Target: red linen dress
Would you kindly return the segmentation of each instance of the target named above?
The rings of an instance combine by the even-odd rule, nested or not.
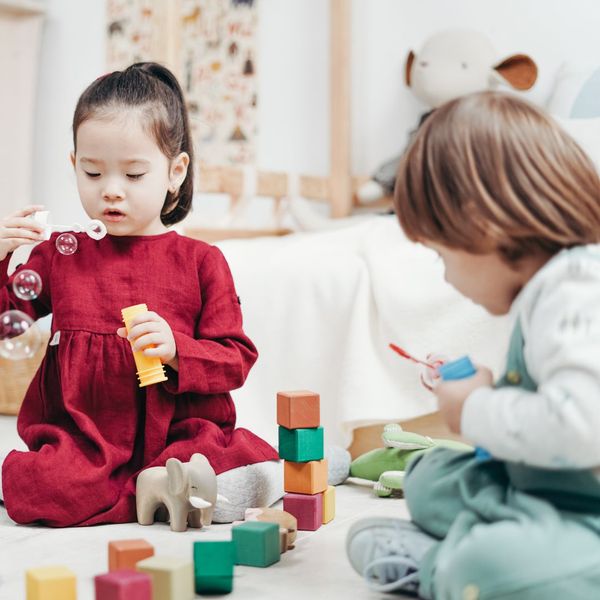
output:
[[[4,500],[9,517],[21,524],[36,522],[57,527],[135,521],[135,479],[140,469],[163,464],[172,456],[186,462],[195,451],[205,454],[218,474],[239,466],[279,458],[274,448],[246,429],[235,429],[236,413],[229,391],[241,386],[257,357],[256,348],[243,332],[240,306],[228,265],[218,248],[170,232],[153,236],[107,236],[98,242],[78,233],[78,252],[67,257],[56,250],[55,237],[35,247],[26,266],[42,276],[43,291],[33,303],[17,299],[6,274],[8,259],[0,263],[0,312],[16,308],[36,318],[52,312],[52,335],[60,331],[59,344],[50,346],[27,392],[18,419],[18,431],[30,450],[26,452],[12,451],[6,459],[2,469]],[[123,307],[144,303],[168,322],[174,333],[179,359],[179,373],[166,366],[168,381],[139,389],[130,342],[117,336]]]

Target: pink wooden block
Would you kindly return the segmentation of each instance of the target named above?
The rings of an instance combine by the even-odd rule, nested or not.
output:
[[[295,516],[298,522],[298,530],[304,530],[315,531],[321,526],[323,517],[323,497],[322,493],[312,495],[292,493],[284,494],[283,505],[284,510]]]
[[[129,570],[118,570],[103,574],[95,577],[95,594],[96,600],[152,600],[152,580],[150,574]]]

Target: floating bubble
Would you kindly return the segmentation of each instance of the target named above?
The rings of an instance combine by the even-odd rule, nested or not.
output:
[[[74,254],[77,250],[78,246],[77,238],[73,234],[69,233],[61,233],[56,239],[56,247],[58,251],[62,254],[66,256]]]
[[[107,231],[106,227],[102,221],[96,220],[92,220],[87,226],[85,231],[89,237],[95,240],[99,240],[106,236]]]
[[[13,280],[13,290],[16,296],[22,300],[31,301],[36,299],[42,291],[42,282],[40,276],[35,271],[26,269],[16,274]]]
[[[32,319],[26,314],[17,310],[10,310],[0,314],[0,356],[7,359],[14,360],[19,360],[33,357],[41,346],[42,340],[42,336],[39,330],[35,325]]]

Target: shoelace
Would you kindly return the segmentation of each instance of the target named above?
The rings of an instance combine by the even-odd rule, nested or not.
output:
[[[389,540],[378,540],[373,550],[373,556],[380,556],[367,565],[364,572],[364,576],[370,588],[379,592],[391,592],[402,590],[416,592],[419,587],[419,566],[408,554],[404,545],[400,541],[400,548],[393,548]],[[400,535],[397,541],[402,539]]]
[[[418,565],[409,558],[396,555],[391,555],[380,558],[373,561],[365,568],[364,576],[370,588],[375,591],[384,592],[390,592],[402,590],[417,592],[419,581]]]

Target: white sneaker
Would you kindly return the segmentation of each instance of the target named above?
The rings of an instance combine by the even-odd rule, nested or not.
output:
[[[381,592],[399,592],[417,594],[419,586],[419,576],[418,571],[421,560],[425,554],[437,540],[424,532],[411,522],[403,519],[380,517],[373,517],[360,520],[353,524],[348,533],[346,543],[346,549],[349,560],[355,570],[366,579],[367,583],[373,590]]]

